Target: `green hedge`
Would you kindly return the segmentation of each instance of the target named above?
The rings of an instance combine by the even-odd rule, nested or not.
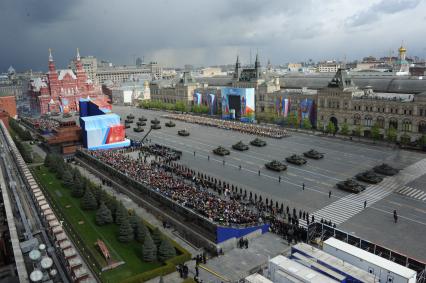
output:
[[[159,109],[175,111],[187,112],[188,108],[187,104],[181,101],[177,101],[176,103],[167,103],[157,100],[143,100],[139,105],[140,107],[148,109]]]

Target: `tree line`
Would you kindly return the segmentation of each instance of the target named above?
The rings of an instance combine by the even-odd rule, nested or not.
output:
[[[142,254],[142,260],[148,262],[158,261],[163,262],[176,256],[176,249],[168,239],[162,235],[157,227],[151,231],[135,213],[126,209],[123,204],[114,197],[106,193],[101,187],[96,185],[82,175],[79,170],[66,163],[60,155],[52,154],[48,154],[45,159],[44,165],[61,180],[64,187],[71,190],[71,196],[80,200],[80,206],[83,211],[96,211],[95,221],[96,225],[101,226],[113,224],[118,226],[117,238],[119,242],[126,243],[133,241],[141,242]]]

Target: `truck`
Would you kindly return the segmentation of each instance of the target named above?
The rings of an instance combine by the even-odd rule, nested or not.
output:
[[[395,283],[416,283],[417,272],[404,266],[403,266],[362,249],[332,237],[323,242],[323,251],[324,251],[369,273],[374,275],[379,278],[380,282]]]

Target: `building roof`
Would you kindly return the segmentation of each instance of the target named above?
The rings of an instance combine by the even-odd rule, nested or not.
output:
[[[411,278],[416,277],[417,272],[413,270],[401,265],[359,248],[332,237],[324,241],[324,245],[328,245],[329,246],[340,250],[355,257],[374,264],[379,267],[383,269],[388,270],[392,272],[405,278]]]
[[[407,77],[402,77],[388,74],[378,73],[369,73],[359,74],[351,72],[352,78],[356,86],[362,89],[370,85],[375,91],[380,92],[409,93],[420,93],[426,91],[426,80],[418,79],[414,79]],[[325,88],[334,75],[330,73],[331,74],[294,74],[286,75],[280,78],[281,85],[287,88],[300,88],[305,87],[315,89]]]
[[[67,69],[63,70],[59,70],[58,80],[63,80],[63,79],[68,73],[74,80],[77,79],[76,75],[74,73],[71,69]]]

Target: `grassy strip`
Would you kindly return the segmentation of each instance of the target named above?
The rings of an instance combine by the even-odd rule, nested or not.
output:
[[[142,245],[135,241],[125,244],[118,242],[117,237],[118,228],[116,224],[111,224],[103,226],[97,226],[95,223],[95,211],[91,211],[87,212],[80,209],[80,200],[76,199],[71,196],[71,190],[64,187],[54,174],[50,172],[46,167],[41,166],[35,169],[35,174],[53,201],[52,204],[55,209],[60,211],[65,220],[64,224],[68,223],[73,233],[77,239],[77,245],[80,238],[83,243],[81,250],[88,249],[93,258],[91,262],[96,271],[100,272],[100,268],[106,265],[105,261],[95,245],[96,239],[102,239],[106,244],[109,249],[113,259],[118,261],[123,260],[125,264],[115,269],[101,273],[101,278],[103,282],[121,282],[127,278],[150,272],[162,266],[160,262],[148,263],[141,260]]]

